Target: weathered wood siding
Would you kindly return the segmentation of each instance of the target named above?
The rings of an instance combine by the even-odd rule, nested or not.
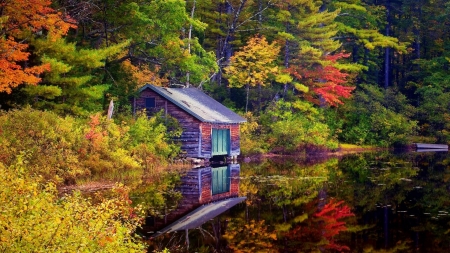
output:
[[[201,153],[202,157],[206,157],[210,158],[212,155],[212,129],[230,129],[230,136],[231,140],[230,147],[230,152],[229,156],[238,156],[240,153],[240,124],[219,124],[205,123],[201,123],[200,128],[201,126]]]
[[[183,130],[182,135],[178,138],[174,140],[181,142],[181,149],[185,152],[186,156],[191,157],[197,157],[204,158],[200,154],[199,149],[200,151],[200,121],[191,115],[189,114],[173,103],[169,101],[155,92],[149,89],[145,89],[137,99],[136,97],[136,110],[141,110],[145,108],[145,98],[155,98],[155,103],[156,107],[152,113],[162,110],[167,114],[177,119],[179,123]]]
[[[168,101],[167,109],[167,113],[178,120],[179,123],[183,130],[182,135],[175,140],[181,142],[181,149],[185,152],[188,157],[202,157],[198,154],[200,154],[200,121],[189,114],[174,104]]]
[[[145,98],[155,98],[155,107],[151,111],[147,111],[147,114],[150,115],[154,114],[156,112],[163,110],[165,111],[168,101],[153,91],[149,89],[146,89],[141,92],[140,96],[134,99],[133,110],[135,113],[141,110],[145,109]]]

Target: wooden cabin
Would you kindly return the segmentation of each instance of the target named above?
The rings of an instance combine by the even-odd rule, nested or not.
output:
[[[237,157],[240,153],[240,123],[246,122],[245,118],[240,116],[201,91],[196,88],[165,88],[147,84],[139,90],[139,95],[133,99],[133,108],[134,112],[144,109],[150,114],[156,112],[161,111],[177,119],[183,130],[181,137],[178,139],[181,143],[181,149],[185,152],[187,157],[198,158],[211,158],[215,156]]]

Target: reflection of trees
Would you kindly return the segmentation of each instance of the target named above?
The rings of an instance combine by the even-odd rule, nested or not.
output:
[[[363,211],[372,211],[376,209],[377,205],[388,205],[393,206],[403,201],[405,197],[405,193],[410,190],[402,186],[409,185],[413,177],[417,175],[417,170],[411,162],[391,156],[386,157],[381,154],[374,155],[370,157],[366,154],[360,154],[346,157],[341,160],[337,169],[343,175],[337,175],[331,179],[328,187],[331,192],[337,196],[343,196],[355,206]]]
[[[323,163],[310,166],[302,166],[297,163],[288,161],[282,164],[269,161],[258,165],[253,165],[243,164],[241,170],[241,175],[240,194],[247,196],[247,217],[255,217],[272,222],[284,222],[288,219],[296,216],[298,207],[308,202],[317,197],[318,190],[323,187],[323,183],[327,180],[328,168],[336,166],[337,160],[333,159]],[[270,211],[271,212],[261,212],[262,209]],[[277,215],[280,210],[282,215]]]
[[[234,252],[247,252],[251,253],[256,252],[277,252],[276,246],[272,243],[278,239],[274,231],[270,232],[267,226],[263,220],[259,221],[252,220],[245,224],[243,220],[236,219],[230,223],[228,229],[223,237],[227,240],[229,248]]]
[[[179,191],[175,190],[175,186],[180,183],[180,174],[176,173],[166,172],[168,173],[163,173],[158,177],[151,178],[150,181],[142,183],[142,184],[132,191],[130,195],[133,200],[133,203],[142,205],[146,211],[147,215],[150,215],[154,217],[164,218],[167,213],[176,208],[178,203],[182,196]]]
[[[196,238],[197,247],[191,240],[190,252],[202,252],[200,246],[206,252],[233,252],[244,251],[256,247],[270,246],[270,251],[261,250],[261,252],[309,252],[314,251],[331,252],[348,249],[352,252],[449,252],[450,239],[449,235],[450,177],[450,160],[446,154],[415,154],[395,155],[376,153],[378,154],[361,154],[344,157],[340,161],[334,160],[314,165],[301,165],[295,162],[278,163],[267,161],[260,164],[242,164],[241,171],[240,195],[247,196],[247,201],[233,209],[227,214],[215,219],[215,227],[205,223],[202,230],[190,231],[190,238]],[[351,206],[354,217],[334,217],[340,210],[347,214]],[[178,238],[171,242],[184,242],[184,233],[178,233]],[[331,201],[331,199],[342,200],[346,202]],[[324,191],[327,195],[317,194]],[[253,233],[258,237],[253,240]]]
[[[373,252],[394,252],[404,250],[407,246],[409,251],[432,247],[434,252],[440,252],[447,251],[450,239],[445,233],[448,228],[449,216],[445,213],[450,205],[450,198],[447,187],[448,171],[448,154],[436,153],[409,153],[400,155],[385,154],[367,155],[369,154],[350,156],[345,158],[340,162],[338,171],[343,173],[330,176],[329,195],[336,196],[345,200],[355,207],[359,226],[351,229],[355,232],[353,238],[352,249],[357,251],[364,249]]]
[[[340,244],[335,237],[341,232],[347,230],[346,222],[343,221],[343,219],[350,216],[354,216],[349,207],[342,201],[338,202],[332,199],[331,201],[324,206],[321,210],[317,207],[317,203],[314,201],[309,204],[309,211],[314,210],[313,214],[310,218],[298,223],[293,224],[293,228],[286,232],[284,237],[286,242],[284,246],[283,252],[309,252],[326,249],[339,251],[350,250],[348,246]],[[311,204],[315,204],[312,207]]]
[[[261,229],[266,234],[266,240],[271,238],[275,232],[282,238],[275,242],[277,246],[271,246],[272,252],[278,247],[284,252],[311,251],[321,249],[345,250],[346,246],[340,245],[335,239],[338,233],[346,230],[346,226],[342,219],[352,215],[349,208],[341,202],[331,201],[323,206],[318,204],[318,192],[323,188],[331,169],[337,168],[337,159],[331,159],[326,162],[309,166],[303,166],[294,162],[286,162],[282,164],[274,163],[269,161],[258,165],[242,165],[240,192],[248,197],[246,204],[247,223],[241,219],[239,232],[227,232],[226,238],[231,248],[238,248],[243,245],[241,241],[247,240],[247,246],[258,244],[249,236],[243,235],[247,230],[252,231],[248,226],[262,225],[264,221],[272,227]],[[250,217],[256,218],[256,221],[247,219]]]

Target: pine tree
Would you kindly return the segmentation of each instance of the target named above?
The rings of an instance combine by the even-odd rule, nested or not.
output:
[[[74,43],[67,43],[65,39],[60,38],[56,40],[44,39],[38,39],[31,42],[35,49],[35,54],[41,58],[43,62],[50,65],[51,71],[43,77],[42,85],[36,86],[27,86],[23,90],[31,99],[30,103],[38,108],[49,109],[62,114],[86,115],[90,113],[102,110],[103,107],[102,100],[110,84],[102,82],[104,73],[105,61],[108,57],[113,57],[125,49],[126,43],[119,44],[101,49],[78,49]]]

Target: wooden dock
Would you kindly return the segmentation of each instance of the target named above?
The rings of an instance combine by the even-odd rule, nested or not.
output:
[[[423,150],[421,149],[428,150],[437,150],[441,151],[444,150],[448,150],[448,145],[446,144],[437,144],[419,143],[414,143],[415,146],[417,150]]]

